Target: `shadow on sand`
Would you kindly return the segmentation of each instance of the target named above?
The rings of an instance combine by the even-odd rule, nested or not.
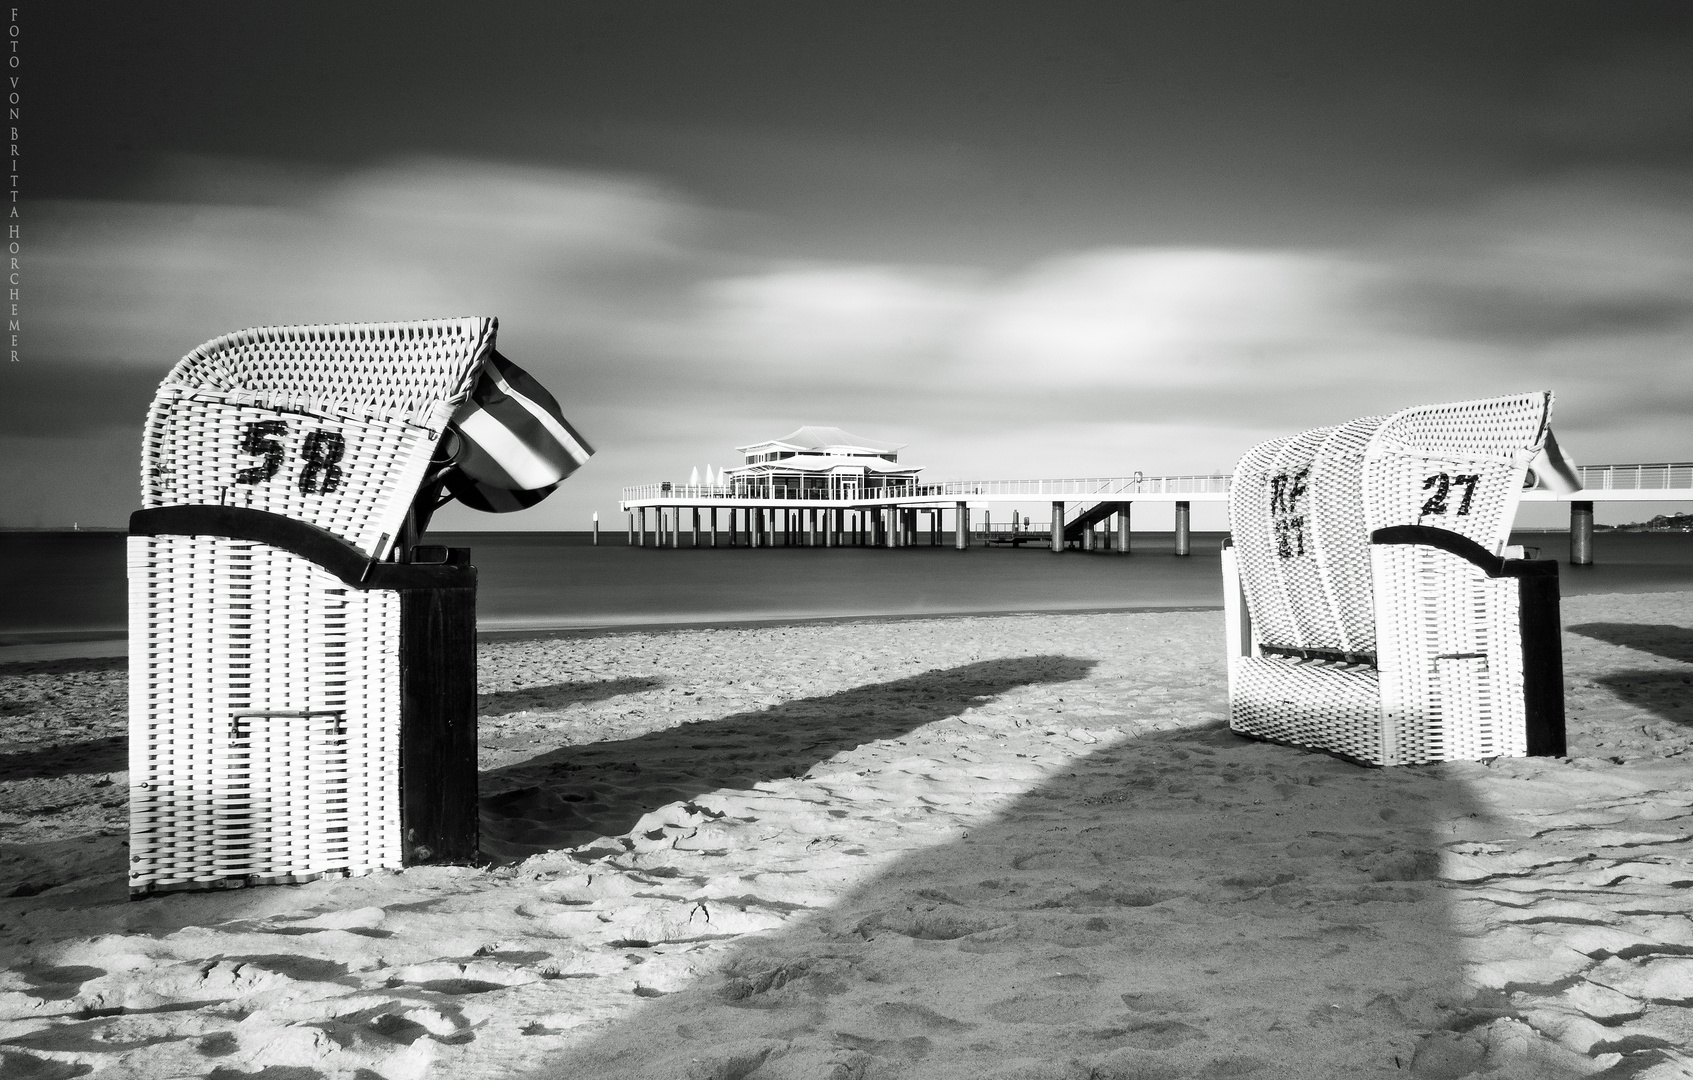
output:
[[[827,908],[810,910],[771,934],[742,937],[716,973],[637,1006],[605,1034],[551,1061],[545,1076],[733,1078],[873,1077],[1169,1080],[1218,1077],[1319,1078],[1407,1075],[1417,1053],[1417,1075],[1462,1077],[1482,1066],[1480,1042],[1460,1035],[1511,1013],[1504,994],[1466,992],[1448,894],[1434,879],[1451,822],[1485,815],[1450,767],[1363,769],[1321,754],[1248,741],[1213,725],[1127,738],[1083,757],[960,839],[902,856]],[[786,772],[796,776],[827,747],[908,730],[925,714],[865,718],[819,746],[821,701],[851,702],[856,692],[772,710],[763,729],[746,716],[664,735],[672,761],[712,741],[796,735]],[[710,879],[688,854],[660,851],[641,859],[642,871],[683,892]],[[629,745],[604,744],[550,759],[610,773],[635,762]],[[751,776],[690,775],[653,788],[652,797],[679,798],[723,781],[743,786]],[[1076,675],[1075,662],[1042,657],[1004,681]],[[971,672],[973,682],[1006,664]]]
[[[1653,654],[1675,661],[1693,663],[1693,629],[1668,624],[1590,623],[1568,627],[1567,632],[1576,633],[1615,645]]]
[[[523,711],[559,711],[574,705],[584,705],[618,696],[655,689],[664,686],[663,680],[650,677],[625,677],[616,679],[552,684],[478,695],[477,712],[480,717],[495,717]]]
[[[484,854],[507,861],[628,832],[647,811],[721,789],[750,789],[761,781],[802,776],[817,763],[865,743],[902,736],[923,725],[958,713],[1017,686],[1085,679],[1095,663],[1058,655],[975,663],[728,716],[718,720],[687,724],[625,740],[568,746],[482,774],[482,846]]]
[[[52,778],[70,775],[119,772],[127,770],[129,765],[127,736],[120,735],[72,742],[58,743],[39,749],[0,754],[0,782],[34,778]]]

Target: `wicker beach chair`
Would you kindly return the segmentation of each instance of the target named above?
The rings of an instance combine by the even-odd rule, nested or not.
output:
[[[1415,408],[1266,442],[1250,450],[1237,465],[1230,503],[1232,537],[1223,555],[1232,729],[1249,737],[1325,750],[1362,763],[1381,765],[1565,753],[1557,563],[1526,559],[1505,544],[1529,467],[1546,454],[1552,396],[1542,393]]]
[[[129,880],[132,893],[304,880],[430,861],[463,861],[476,857],[474,572],[466,553],[413,547],[420,488],[428,509],[442,469],[434,458],[449,424],[494,348],[495,319],[469,318],[443,321],[251,329],[209,341],[176,364],[157,392],[145,427],[141,509],[132,518],[129,542],[131,838]]]

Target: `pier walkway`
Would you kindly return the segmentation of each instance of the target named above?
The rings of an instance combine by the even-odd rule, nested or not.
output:
[[[653,484],[623,488],[620,506],[628,516],[628,542],[675,547],[691,535],[691,546],[720,546],[719,533],[726,533],[725,546],[935,546],[950,531],[957,549],[968,548],[972,538],[995,543],[1043,543],[1060,552],[1068,547],[1129,553],[1131,505],[1136,502],[1175,503],[1175,554],[1189,552],[1189,515],[1192,502],[1227,502],[1232,484],[1231,474],[1148,476],[1138,473],[1131,476],[1024,480],[963,480],[883,488],[798,489],[779,486]],[[1577,470],[1583,488],[1568,494],[1538,488],[1521,493],[1523,502],[1563,502],[1571,505],[1571,563],[1590,563],[1595,501],[1693,501],[1693,462],[1581,466]],[[1019,521],[1020,529],[985,530],[971,527],[971,510],[982,510],[987,521],[994,505],[1051,503],[1049,522]],[[950,513],[952,529],[943,528]]]

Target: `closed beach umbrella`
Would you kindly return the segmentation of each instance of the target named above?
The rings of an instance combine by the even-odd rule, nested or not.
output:
[[[509,512],[536,505],[595,452],[565,419],[554,397],[526,372],[497,352],[491,353],[468,400],[457,411],[450,422],[462,441],[445,482],[450,493],[469,507],[490,512]]]

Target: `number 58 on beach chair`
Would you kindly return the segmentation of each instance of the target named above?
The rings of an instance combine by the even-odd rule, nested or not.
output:
[[[129,880],[132,894],[293,881],[421,863],[470,861],[477,857],[474,570],[467,550],[417,545],[431,513],[450,497],[487,511],[517,509],[538,501],[592,452],[564,422],[550,396],[494,350],[495,319],[470,318],[423,322],[260,328],[222,336],[193,351],[166,376],[151,407],[144,435],[141,509],[132,516],[129,542],[131,838]]]
[[[1231,542],[1223,550],[1231,728],[1245,736],[1328,751],[1365,764],[1386,765],[1565,753],[1557,563],[1527,559],[1506,544],[1525,478],[1568,488],[1575,482],[1548,429],[1553,396],[1541,393],[1415,408],[1266,442],[1250,450],[1237,465],[1230,501]]]

